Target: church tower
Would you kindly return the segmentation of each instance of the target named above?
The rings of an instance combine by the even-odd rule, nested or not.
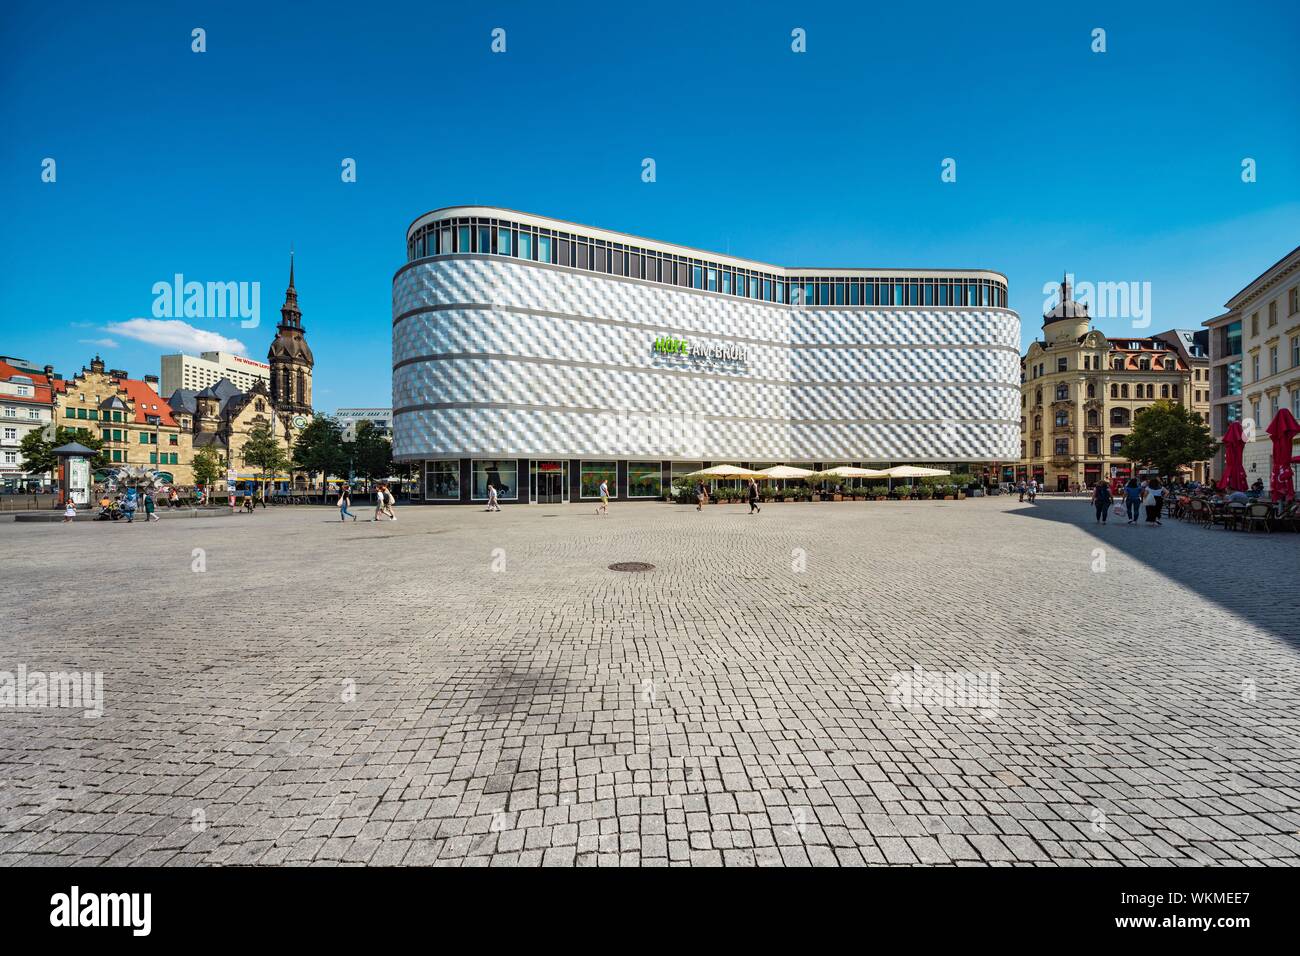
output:
[[[282,318],[268,353],[268,362],[270,366],[270,394],[276,410],[287,419],[297,415],[310,416],[312,412],[312,376],[314,357],[305,339],[294,281],[293,253],[291,253],[289,284],[281,311]]]

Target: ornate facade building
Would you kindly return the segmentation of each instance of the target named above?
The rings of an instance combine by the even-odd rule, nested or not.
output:
[[[55,415],[57,425],[90,430],[104,441],[103,451],[111,467],[128,465],[157,469],[179,484],[191,483],[192,446],[190,434],[179,425],[170,406],[156,392],[157,377],[150,375],[136,381],[121,369],[106,370],[104,361],[97,355],[88,366],[68,380],[55,380]]]
[[[194,453],[206,448],[214,449],[242,477],[254,477],[242,460],[242,449],[254,427],[266,426],[287,452],[291,451],[297,435],[312,418],[311,396],[314,360],[302,327],[291,258],[290,277],[277,334],[269,349],[270,386],[260,378],[245,392],[225,378],[200,390],[178,389],[167,400],[180,428],[190,436]]]
[[[1130,476],[1136,466],[1121,454],[1122,440],[1131,430],[1135,414],[1160,400],[1172,400],[1204,415],[1208,409],[1208,357],[1195,334],[1174,330],[1156,336],[1111,338],[1092,328],[1086,305],[1073,300],[1068,281],[1062,281],[1057,304],[1044,315],[1043,340],[1032,343],[1022,361],[1021,410],[1021,458],[1015,477],[1035,480],[1052,491],[1091,486],[1103,478]],[[1196,463],[1190,477],[1205,481],[1207,463]]]

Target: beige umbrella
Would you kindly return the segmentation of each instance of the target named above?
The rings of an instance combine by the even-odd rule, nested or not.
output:
[[[708,479],[762,477],[761,473],[751,471],[728,464],[721,464],[695,471],[684,476],[686,478]]]
[[[888,477],[889,471],[849,466],[840,466],[820,473],[822,477],[851,478]]]
[[[892,479],[896,477],[913,479],[917,477],[932,477],[943,476],[951,474],[948,470],[905,465],[889,468],[884,472],[890,479],[889,484],[892,490]],[[913,483],[909,481],[909,486]]]
[[[892,467],[881,474],[891,477],[908,478],[945,476],[952,473],[948,470],[905,465]]]
[[[771,479],[776,480],[789,479],[793,480],[804,479],[815,476],[816,472],[810,470],[784,465],[775,465],[755,473],[755,477],[761,480]]]

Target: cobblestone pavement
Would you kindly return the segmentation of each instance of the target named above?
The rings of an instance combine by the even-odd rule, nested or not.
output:
[[[341,524],[319,507],[159,524],[0,525],[0,671],[102,671],[104,716],[73,709],[0,710],[0,863],[9,864],[873,864],[1249,864],[1300,861],[1300,536],[1235,533],[1182,526],[1094,528],[1086,501],[1042,498],[1033,506],[1003,497],[956,502],[795,504],[706,508],[616,503],[604,518],[587,505],[400,509],[398,522]],[[649,573],[611,572],[616,561],[649,561]],[[933,680],[951,672],[976,675],[962,685]]]

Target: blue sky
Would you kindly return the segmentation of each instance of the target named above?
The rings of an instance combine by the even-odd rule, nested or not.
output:
[[[181,272],[188,280],[261,282],[261,328],[243,329],[236,320],[190,319],[198,332],[237,340],[263,361],[284,292],[289,245],[295,246],[300,303],[316,361],[317,408],[390,404],[390,278],[403,261],[405,226],[424,210],[467,202],[501,205],[785,265],[983,267],[1006,272],[1028,343],[1042,321],[1043,285],[1067,269],[1086,281],[1151,283],[1151,330],[1198,325],[1265,268],[1300,243],[1300,69],[1294,49],[1300,18],[1295,2],[902,4],[822,3],[616,4],[231,2],[93,4],[6,3],[0,14],[0,351],[74,373],[96,352],[136,376],[156,371],[165,346],[152,319],[154,284]],[[640,181],[642,158],[656,159],[657,183]],[[192,28],[207,30],[207,52],[191,53]],[[506,29],[506,53],[489,51],[494,27]],[[806,29],[807,53],[791,52],[792,29]],[[357,160],[357,182],[340,181],[343,158]],[[1244,157],[1257,161],[1258,182],[1241,182]],[[957,182],[941,182],[941,161],[956,159]],[[1106,29],[1106,53],[1091,52],[1093,28]],[[44,158],[57,161],[55,183],[40,181]],[[1125,332],[1129,321],[1102,321],[1103,331]]]

